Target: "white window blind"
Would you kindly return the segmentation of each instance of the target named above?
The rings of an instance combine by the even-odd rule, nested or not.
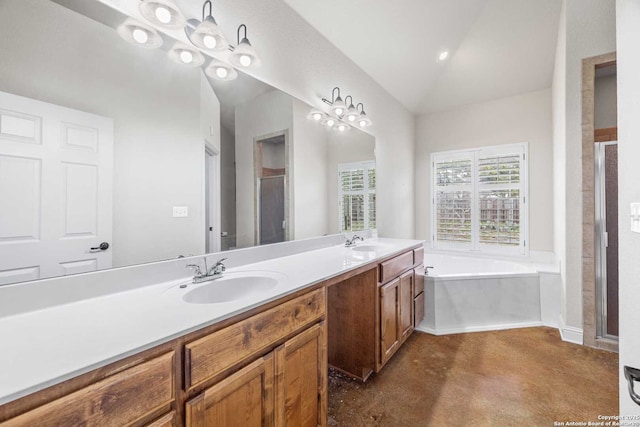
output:
[[[432,154],[433,180],[432,213],[433,247],[446,249],[525,254],[526,250],[527,227],[525,206],[527,186],[526,143],[522,143],[463,151],[456,151],[436,153]]]
[[[347,163],[338,165],[339,178],[338,182],[339,190],[339,220],[341,232],[346,232],[359,231],[376,228],[376,183],[375,162],[369,161],[367,162]]]

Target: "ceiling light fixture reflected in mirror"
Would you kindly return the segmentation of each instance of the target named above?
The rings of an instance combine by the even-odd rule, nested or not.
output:
[[[247,28],[245,24],[241,24],[238,28],[237,33],[237,45],[234,47],[230,47],[231,53],[228,60],[235,66],[245,68],[254,68],[260,66],[261,62],[256,52],[247,37]],[[240,34],[242,29],[244,29],[244,37],[240,40]]]
[[[192,48],[178,41],[169,52],[169,56],[172,61],[178,64],[193,67],[197,67],[203,64],[205,59],[203,54],[199,51]]]
[[[195,19],[189,19],[185,28],[185,33],[187,37],[195,46],[205,50],[213,51],[217,52],[225,50],[229,47],[227,42],[212,14],[212,4],[211,0],[204,1],[202,12],[202,22]],[[209,11],[208,15],[205,13],[208,5]]]
[[[235,68],[228,64],[219,60],[213,60],[207,67],[205,70],[205,73],[212,78],[223,81],[229,81],[234,80],[239,76]]]
[[[164,28],[173,29],[179,29],[185,27],[186,21],[176,4],[174,0],[141,0],[139,7],[141,14],[150,22]]]
[[[160,47],[163,43],[161,36],[154,29],[131,18],[129,18],[117,28],[118,34],[126,41],[140,47],[151,49]]]
[[[335,127],[338,131],[343,132],[348,130],[353,126],[364,128],[372,125],[372,121],[370,120],[365,112],[363,103],[359,103],[354,108],[353,97],[349,95],[345,97],[345,101],[348,101],[348,104],[343,101],[340,95],[340,91],[339,87],[335,87],[332,91],[332,100],[322,98],[323,102],[329,105],[335,117],[326,114],[321,111],[314,108],[310,111],[308,118],[318,121],[329,127]],[[344,116],[345,121],[342,121]]]

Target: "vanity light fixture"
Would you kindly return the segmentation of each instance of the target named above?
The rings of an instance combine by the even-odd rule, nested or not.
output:
[[[348,122],[355,122],[356,120],[360,115],[359,111],[354,107],[353,103],[353,99],[350,95],[346,97],[345,98],[345,102],[349,97],[351,100],[348,105],[350,105],[349,106],[346,113],[346,118]]]
[[[320,122],[321,120],[325,118],[325,113],[317,109],[313,108],[310,112],[307,117],[312,120]]]
[[[170,59],[175,63],[192,67],[197,67],[203,64],[205,59],[203,54],[199,51],[188,46],[178,41],[172,48],[169,53]]]
[[[333,117],[329,116],[320,121],[322,122],[320,123],[330,128],[331,128],[339,121]]]
[[[179,29],[185,27],[186,21],[176,4],[174,0],[141,0],[139,7],[141,14],[150,22],[159,26],[170,29]]]
[[[352,128],[351,127],[350,125],[346,123],[341,121],[335,127],[335,129],[339,132],[345,132]]]
[[[332,110],[337,116],[341,117],[345,112],[347,108],[346,104],[342,99],[340,95],[340,91],[339,87],[335,87],[332,91],[332,100],[330,101],[324,98],[323,97],[322,101],[330,105]],[[337,97],[335,96],[337,91]]]
[[[238,28],[238,44],[234,47],[228,47],[231,51],[231,55],[229,55],[229,62],[230,62],[237,67],[247,68],[251,67],[252,68],[259,67],[261,62],[256,51],[247,37],[247,25],[241,24]],[[244,28],[244,37],[240,41],[240,30]]]
[[[361,106],[360,114],[358,118],[356,119],[358,124],[361,128],[364,128],[372,125],[372,122],[368,117],[365,111],[364,112],[364,107],[363,103],[360,103],[356,106],[359,107]]]
[[[163,41],[160,35],[154,29],[131,18],[129,18],[117,28],[118,34],[126,41],[140,47],[151,49],[160,47],[162,45]]]
[[[244,68],[254,68],[260,66],[261,62],[255,50],[247,38],[247,28],[245,24],[241,24],[238,28],[237,33],[237,45],[234,47],[230,47],[231,53],[229,57],[229,60],[234,66]],[[240,33],[243,28],[244,30],[244,37],[240,40]]]
[[[205,50],[214,51],[222,51],[228,48],[228,44],[217,23],[212,15],[212,4],[211,0],[206,0],[203,5],[202,12],[202,22],[195,19],[189,19],[185,28],[185,33],[187,37],[195,46]],[[206,9],[209,5],[209,12],[206,16]]]
[[[228,64],[219,60],[214,59],[207,67],[204,72],[211,77],[218,80],[227,81],[233,80],[237,78],[238,74],[235,68]]]

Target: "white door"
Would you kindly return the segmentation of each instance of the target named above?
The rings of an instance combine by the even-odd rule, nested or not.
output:
[[[113,123],[111,119],[11,94],[0,92],[0,285],[25,281],[92,271],[111,267],[111,247],[105,250],[96,249],[103,243],[111,244],[112,226]]]

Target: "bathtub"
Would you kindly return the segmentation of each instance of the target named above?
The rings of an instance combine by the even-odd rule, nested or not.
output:
[[[540,326],[544,325],[557,327],[560,311],[560,290],[558,274],[541,273],[536,265],[529,263],[504,260],[429,253],[425,253],[424,266],[433,266],[425,276],[425,318],[415,329],[437,335]]]

